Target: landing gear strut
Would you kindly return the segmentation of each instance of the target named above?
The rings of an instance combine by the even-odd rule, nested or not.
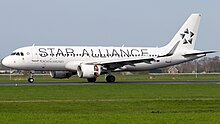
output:
[[[33,79],[34,73],[35,72],[30,72],[28,80],[29,83],[33,83],[34,81],[34,77]]]

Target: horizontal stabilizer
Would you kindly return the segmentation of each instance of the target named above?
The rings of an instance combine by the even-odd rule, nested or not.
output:
[[[187,57],[192,56],[201,55],[205,54],[205,55],[210,53],[214,53],[218,51],[193,51],[191,52],[186,53],[182,56]]]

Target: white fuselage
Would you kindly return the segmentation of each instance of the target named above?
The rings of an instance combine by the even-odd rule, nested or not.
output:
[[[76,71],[79,64],[86,63],[97,63],[105,61],[118,60],[132,59],[145,58],[153,58],[156,60],[149,63],[145,62],[136,63],[132,65],[130,63],[112,71],[141,71],[154,69],[168,66],[192,60],[203,56],[195,56],[188,58],[186,58],[181,55],[183,53],[175,53],[174,55],[165,57],[157,57],[166,54],[168,50],[161,48],[157,48],[135,47],[90,47],[84,46],[80,47],[80,46],[75,47],[67,46],[31,46],[29,47],[23,47],[16,50],[9,56],[5,58],[3,63],[7,63],[6,66],[17,69],[26,70],[45,70],[49,71],[56,70],[61,70]]]

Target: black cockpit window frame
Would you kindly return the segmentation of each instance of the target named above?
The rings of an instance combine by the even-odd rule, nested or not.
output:
[[[16,55],[16,52],[13,52],[11,55],[14,56],[12,55]]]
[[[20,53],[18,52],[16,52],[16,56],[20,56]]]

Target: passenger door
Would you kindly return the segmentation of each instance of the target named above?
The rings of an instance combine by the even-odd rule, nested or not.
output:
[[[36,47],[33,46],[31,50],[32,54],[32,62],[35,63],[39,61],[38,59],[38,55]]]

